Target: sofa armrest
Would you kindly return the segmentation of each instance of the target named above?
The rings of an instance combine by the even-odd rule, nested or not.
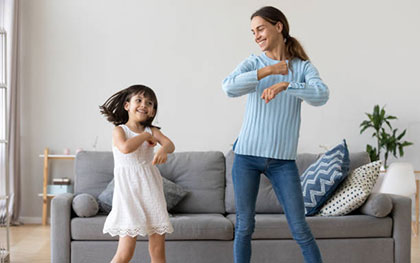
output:
[[[51,263],[70,263],[70,246],[71,238],[70,223],[72,210],[72,206],[73,194],[68,193],[64,193],[56,196],[52,199],[51,204]]]
[[[397,195],[389,194],[392,200],[393,204],[393,208],[391,214],[393,221],[393,230],[392,234],[394,241],[394,263],[409,263],[411,259],[411,200],[410,198]]]

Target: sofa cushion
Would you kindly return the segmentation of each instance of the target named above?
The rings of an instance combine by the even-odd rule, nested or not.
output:
[[[96,215],[97,214],[99,210],[99,206],[97,201],[92,195],[88,194],[78,194],[73,198],[72,203],[72,207],[77,216],[82,217],[91,217]]]
[[[299,171],[299,174],[302,175],[305,170],[312,164],[318,160],[323,154],[321,153],[316,154],[306,153],[301,153],[303,154],[298,154],[296,161],[297,166]],[[349,154],[350,164],[349,171],[351,171],[363,165],[370,163],[370,158],[367,152],[353,152]]]
[[[181,152],[168,155],[168,159],[166,163],[158,166],[162,176],[183,187],[188,193],[186,197],[177,205],[174,207],[173,212],[184,213],[225,213],[224,205],[225,171],[225,161],[223,153],[219,152]],[[114,165],[112,152],[95,152],[83,151],[77,154],[75,162],[75,194],[84,193],[88,193],[97,198],[113,178],[113,169]]]
[[[378,161],[361,166],[354,170],[341,184],[334,193],[322,207],[318,213],[318,215],[325,216],[334,216],[345,215],[360,207],[366,200],[370,194],[378,177],[382,163],[382,161]]]
[[[75,186],[74,188],[75,194],[86,193],[90,194],[97,198],[100,193],[106,188],[108,184],[113,178],[113,174],[114,164],[112,152],[81,151],[77,154],[75,160]]]
[[[98,199],[99,206],[101,211],[105,213],[110,213],[110,212],[112,209],[112,205],[114,186],[114,179],[112,179],[104,190],[99,194]]]
[[[169,218],[174,228],[174,233],[166,235],[166,240],[233,240],[233,223],[221,214],[175,214]],[[76,217],[71,220],[71,237],[75,240],[118,240],[118,236],[112,237],[110,235],[102,233],[103,228],[106,216],[101,215],[96,217],[86,218],[80,218]],[[138,236],[136,240],[147,240],[147,237]]]
[[[330,197],[345,178],[347,177],[350,163],[348,149],[344,139],[343,142],[324,154],[314,163],[307,168],[301,177],[301,181],[306,215],[313,215],[317,213],[322,206]]]
[[[183,187],[188,193],[172,210],[173,213],[225,213],[224,203],[225,177],[225,159],[223,153],[219,152],[180,152],[168,155],[168,161],[164,164],[158,165],[159,170],[164,177]]]
[[[167,210],[170,211],[188,194],[188,192],[184,190],[181,186],[169,180],[162,176],[164,194],[167,205]]]
[[[163,189],[168,211],[170,211],[177,204],[186,196],[188,192],[184,191],[182,187],[163,177],[162,176],[163,185]],[[114,182],[113,178],[104,191],[101,192],[98,197],[98,201],[102,212],[106,213],[110,213],[112,207],[112,203],[114,187]]]
[[[392,233],[392,218],[388,217],[378,218],[365,215],[349,215],[345,216],[323,217],[307,217],[306,219],[315,238],[319,239],[326,238],[348,238],[391,237]],[[252,237],[254,239],[291,239],[292,237],[288,225],[286,217],[284,214],[257,214],[255,218],[255,231]],[[226,217],[235,224],[236,220],[235,214],[230,214]]]
[[[359,209],[361,213],[372,216],[379,217],[384,217],[388,215],[392,210],[393,206],[392,200],[390,196],[386,194],[382,194],[372,193],[368,198],[364,204]]]
[[[261,177],[259,191],[257,198],[256,209],[256,213],[283,213],[283,210],[277,199],[270,182],[263,174]],[[225,195],[226,197],[225,202],[226,212],[231,213],[235,213],[234,192],[232,180],[232,169],[234,157],[234,153],[231,149],[226,155],[226,186]],[[296,162],[300,175],[313,163],[323,155],[319,154],[302,153],[297,156]],[[365,152],[357,152],[355,153],[350,153],[350,169],[352,170],[370,162],[369,155]]]

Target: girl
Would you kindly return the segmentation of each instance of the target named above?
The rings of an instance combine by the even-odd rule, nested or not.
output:
[[[223,82],[223,89],[231,98],[248,94],[245,116],[241,131],[234,145],[235,157],[232,172],[235,196],[236,216],[234,247],[234,257],[235,263],[249,263],[251,256],[251,238],[255,224],[255,207],[261,173],[265,174],[270,180],[276,195],[282,205],[293,236],[301,248],[305,262],[322,262],[320,252],[305,219],[303,199],[298,171],[295,163],[300,123],[301,102],[305,101],[311,105],[318,106],[325,104],[328,99],[329,93],[327,86],[322,82],[316,69],[309,61],[308,57],[299,42],[289,34],[289,25],[285,16],[281,11],[273,7],[268,6],[256,11],[251,17],[251,28],[255,41],[263,52],[260,56],[252,55],[240,64]]]
[[[114,177],[115,182],[112,209],[104,225],[103,233],[108,233],[112,236],[119,235],[119,240],[117,252],[111,262],[116,263],[129,262],[134,253],[137,235],[149,236],[149,251],[152,263],[165,263],[165,233],[173,233],[173,228],[169,220],[164,196],[161,176],[158,169],[153,165],[165,163],[167,159],[167,154],[173,152],[175,147],[171,140],[167,137],[156,127],[152,125],[158,106],[157,99],[152,89],[142,85],[134,85],[113,95],[100,108],[102,113],[116,126],[113,131]],[[153,156],[153,147],[158,143],[162,146]]]

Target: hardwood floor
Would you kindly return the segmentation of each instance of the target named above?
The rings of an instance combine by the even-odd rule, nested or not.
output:
[[[26,225],[11,227],[10,235],[11,247],[11,263],[26,263],[30,262],[35,263],[50,263],[50,226],[34,225]]]
[[[11,262],[16,263],[50,263],[50,226],[34,225],[23,225],[16,227],[11,227]],[[411,254],[411,263],[420,263],[420,237],[412,237]]]

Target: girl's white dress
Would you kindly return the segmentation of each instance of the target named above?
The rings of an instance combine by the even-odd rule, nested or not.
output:
[[[173,228],[169,220],[166,203],[163,191],[163,185],[161,175],[156,166],[152,165],[152,161],[154,156],[154,147],[149,146],[148,142],[144,142],[136,151],[126,154],[121,153],[117,147],[113,146],[114,166],[114,190],[112,204],[112,209],[104,224],[103,233],[108,233],[112,236],[129,236],[134,237],[138,235],[144,236],[156,233],[161,235],[165,233],[173,233]],[[125,125],[120,125],[124,131],[127,139],[139,135],[132,131]],[[147,127],[145,131],[151,133],[151,129]]]

